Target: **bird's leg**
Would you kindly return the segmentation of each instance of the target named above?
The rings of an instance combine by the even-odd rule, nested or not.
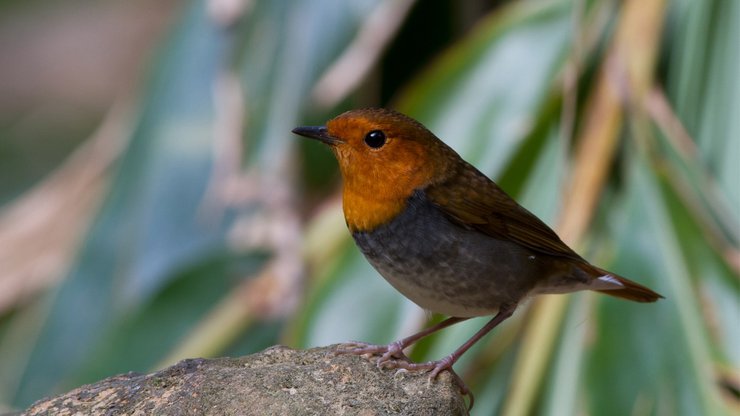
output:
[[[403,361],[396,360],[389,362],[392,367],[404,369],[410,371],[427,371],[431,370],[430,379],[435,379],[440,372],[447,370],[451,375],[460,388],[462,394],[470,396],[471,400],[470,406],[472,409],[473,398],[472,394],[461,378],[455,373],[452,367],[459,358],[478,341],[495,327],[512,315],[517,305],[502,305],[496,315],[472,337],[450,355],[439,360],[422,363],[414,363],[407,360]]]
[[[372,355],[382,354],[376,363],[380,367],[389,362],[393,363],[399,360],[410,363],[410,359],[404,354],[403,350],[423,338],[433,333],[457,323],[461,322],[470,318],[451,317],[439,323],[407,337],[386,345],[376,345],[358,342],[352,342],[355,348],[339,349],[335,353],[342,354],[355,354],[359,355],[368,354],[374,354]]]
[[[435,378],[441,371],[448,370],[452,370],[452,367],[457,360],[480,339],[502,322],[511,316],[516,308],[516,305],[502,305],[496,315],[483,327],[467,341],[450,355],[439,360],[422,363],[400,362],[394,367],[403,368],[410,371],[427,370],[432,370],[430,377]]]

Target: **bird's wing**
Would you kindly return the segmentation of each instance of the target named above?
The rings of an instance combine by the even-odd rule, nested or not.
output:
[[[550,255],[582,260],[582,258],[565,244],[552,229],[533,214],[521,206],[492,181],[473,167],[467,163],[456,174],[439,183],[428,186],[425,192],[430,201],[443,211],[449,218],[463,227],[475,229],[496,238],[513,241],[534,251]]]

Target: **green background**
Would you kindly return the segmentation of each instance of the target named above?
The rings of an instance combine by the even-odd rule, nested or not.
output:
[[[613,1],[605,0],[499,1],[287,0],[231,2],[98,2],[67,0],[59,3],[1,1],[0,53],[5,61],[0,68],[0,221],[0,311],[0,411],[22,408],[40,398],[119,373],[153,371],[183,358],[249,354],[277,343],[303,348],[357,339],[375,343],[389,342],[427,325],[430,317],[399,295],[368,265],[351,242],[341,217],[336,163],[327,149],[289,134],[293,126],[319,124],[348,108],[390,106],[418,119],[533,212],[557,229],[589,260],[655,289],[667,298],[655,304],[636,304],[589,293],[529,301],[455,365],[477,397],[473,414],[602,415],[720,415],[738,412],[740,392],[740,184],[740,3],[732,0]],[[481,317],[455,326],[420,343],[411,353],[418,360],[441,358],[456,348],[486,321]],[[574,186],[597,170],[607,175],[594,191]],[[589,154],[587,143],[605,144],[608,152]],[[574,203],[579,193],[592,197],[593,206]],[[566,231],[568,221],[582,222],[585,231]]]

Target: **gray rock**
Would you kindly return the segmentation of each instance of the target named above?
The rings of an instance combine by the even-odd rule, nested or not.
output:
[[[351,355],[333,355],[334,346],[297,351],[280,345],[255,354],[240,358],[190,359],[158,372],[144,375],[131,373],[112,377],[93,384],[83,386],[62,395],[38,401],[21,414],[31,415],[245,415],[467,415],[465,402],[448,373],[443,373],[434,381],[430,381],[427,374],[399,373],[389,369],[379,370],[375,364],[375,359]]]

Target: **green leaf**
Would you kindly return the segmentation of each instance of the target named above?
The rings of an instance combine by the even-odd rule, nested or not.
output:
[[[571,34],[570,10],[569,2],[544,2],[533,4],[513,4],[486,17],[469,36],[447,52],[406,90],[398,102],[399,109],[421,121],[436,134],[482,171],[496,177],[526,136],[531,132],[536,124],[535,116],[551,92],[555,77],[562,69]]]
[[[619,415],[631,412],[687,415],[702,414],[722,414],[719,397],[715,388],[707,330],[701,319],[701,310],[693,293],[686,260],[681,251],[657,182],[644,158],[635,158],[630,165],[630,182],[624,205],[615,211],[620,217],[616,225],[619,250],[612,268],[653,288],[667,298],[651,305],[638,305],[605,298],[599,304],[596,342],[588,362],[586,386],[589,390],[589,405],[591,413]]]
[[[131,142],[119,165],[110,193],[89,234],[76,264],[56,293],[45,323],[31,354],[14,402],[23,406],[68,384],[68,379],[89,361],[101,334],[121,316],[151,297],[187,265],[199,262],[205,254],[221,248],[226,224],[220,221],[209,225],[198,213],[211,171],[211,141],[213,122],[212,84],[226,49],[226,34],[209,21],[202,3],[192,3],[179,27],[166,46],[166,52],[157,66],[141,108],[141,113]]]
[[[89,356],[93,358],[84,363],[67,387],[92,382],[116,374],[130,371],[143,372],[150,371],[200,320],[206,313],[238,283],[236,277],[253,275],[265,264],[264,256],[252,256],[241,259],[238,264],[231,256],[222,254],[219,258],[208,259],[202,263],[176,274],[171,283],[158,292],[156,297],[119,318],[101,333],[95,349]],[[242,347],[251,349],[252,353],[264,346],[264,342],[254,346],[244,342]]]

